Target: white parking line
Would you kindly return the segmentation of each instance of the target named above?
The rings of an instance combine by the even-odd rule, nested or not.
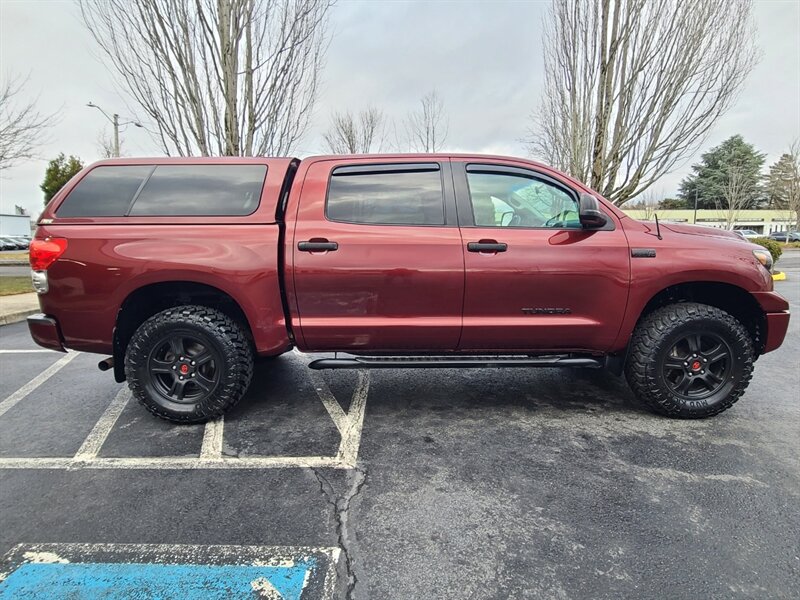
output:
[[[251,456],[239,457],[223,455],[224,418],[206,423],[199,457],[100,457],[98,454],[131,397],[127,388],[120,389],[73,457],[0,457],[0,469],[193,469],[256,469],[279,468],[323,468],[350,469],[355,467],[359,450],[370,380],[369,371],[359,371],[357,383],[347,413],[340,405],[319,373],[309,369],[309,375],[318,396],[340,434],[341,440],[335,456]],[[79,353],[70,353],[0,403],[0,416],[33,391],[75,357]]]
[[[76,352],[70,352],[64,356],[15,392],[0,402],[0,417],[33,391],[41,385],[76,357],[80,353]]]
[[[220,417],[216,420],[207,422],[205,426],[200,455],[200,460],[218,460],[222,459],[223,432],[224,430],[224,417]]]
[[[369,371],[358,371],[358,382],[352,398],[347,416],[347,426],[341,434],[341,440],[337,456],[345,463],[355,468],[361,439],[367,397],[369,389],[370,377]]]
[[[0,469],[128,469],[132,470],[141,469],[167,470],[176,469],[188,470],[201,469],[256,469],[279,468],[322,468],[351,469],[352,465],[332,456],[310,456],[300,457],[265,456],[261,457],[223,457],[219,459],[208,459],[185,457],[98,457],[91,460],[78,460],[74,457],[68,458],[48,458],[42,457],[20,458],[0,458]]]
[[[308,373],[317,394],[335,425],[340,434],[344,436],[349,418],[333,395],[319,371],[309,369]]]
[[[80,461],[92,460],[96,458],[102,446],[131,397],[131,393],[127,387],[123,387],[117,394],[99,420],[89,434],[75,455],[73,460]]]

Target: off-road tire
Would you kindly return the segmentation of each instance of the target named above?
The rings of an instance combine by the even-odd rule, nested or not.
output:
[[[629,353],[625,368],[627,380],[634,393],[641,402],[655,412],[672,418],[703,418],[715,415],[731,407],[743,394],[752,376],[755,357],[752,339],[743,325],[731,315],[721,309],[704,304],[687,302],[669,305],[658,309],[645,317],[638,325],[632,337]],[[728,373],[719,390],[703,400],[693,400],[683,397],[672,389],[664,373],[665,361],[675,359],[669,354],[680,337],[696,333],[716,336],[727,343],[731,362]]]
[[[185,305],[164,310],[145,321],[134,333],[127,347],[125,355],[125,373],[131,392],[146,409],[156,416],[177,423],[200,423],[219,417],[238,402],[246,392],[252,378],[254,357],[250,342],[240,326],[225,314],[211,308],[195,305]],[[209,349],[215,354],[214,369],[219,369],[218,379],[212,391],[195,402],[189,401],[184,405],[175,403],[157,392],[149,366],[149,361],[156,345],[172,332],[182,332],[208,343]]]

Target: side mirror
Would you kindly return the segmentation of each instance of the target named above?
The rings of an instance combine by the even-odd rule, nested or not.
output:
[[[599,229],[605,226],[608,222],[608,218],[600,209],[599,203],[596,198],[589,194],[584,193],[580,195],[579,204],[579,218],[581,225],[584,229]]]

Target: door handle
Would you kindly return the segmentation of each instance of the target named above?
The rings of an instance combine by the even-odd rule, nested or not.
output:
[[[308,252],[313,252],[334,251],[338,250],[338,242],[331,242],[327,240],[315,240],[317,239],[309,241],[302,241],[298,243],[298,250]]]
[[[488,241],[472,242],[468,242],[467,247],[468,251],[472,252],[489,253],[505,252],[507,249],[507,243],[499,243],[493,240]]]

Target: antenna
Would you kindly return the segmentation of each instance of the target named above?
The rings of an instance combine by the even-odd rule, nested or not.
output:
[[[657,238],[661,241],[663,239],[660,232],[660,227],[658,217],[656,213],[654,216],[655,217],[655,221]]]

